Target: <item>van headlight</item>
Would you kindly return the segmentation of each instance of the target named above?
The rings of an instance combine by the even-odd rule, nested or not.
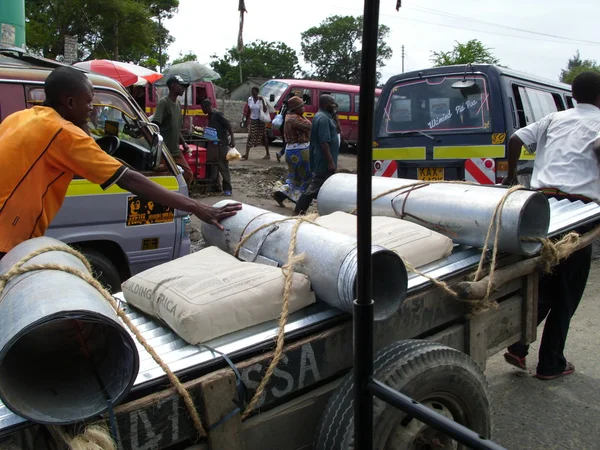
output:
[[[190,237],[192,229],[191,217],[192,216],[188,215],[183,217],[182,224],[182,238],[185,238]]]

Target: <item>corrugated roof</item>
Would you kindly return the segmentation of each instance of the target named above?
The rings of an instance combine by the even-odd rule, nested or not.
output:
[[[169,329],[151,318],[124,304],[128,315],[165,362],[177,373],[205,368],[221,357],[202,347],[189,345]],[[271,321],[214,340],[207,343],[210,347],[233,356],[242,356],[246,353],[272,344],[277,330],[277,321]],[[600,207],[596,204],[585,204],[580,201],[574,202],[550,199],[551,215],[549,236],[553,236],[577,227],[600,219]],[[456,246],[451,256],[419,269],[427,274],[436,278],[445,278],[471,269],[479,262],[480,250],[462,246]],[[341,315],[341,312],[322,303],[318,303],[293,314],[286,328],[286,336],[300,333]],[[140,370],[134,385],[134,390],[149,386],[165,379],[164,374],[146,351],[138,344],[138,349],[140,356]],[[10,428],[23,424],[26,420],[13,413],[0,402],[0,434]],[[409,294],[427,288],[431,283],[426,278],[413,274],[409,278]],[[122,295],[118,293],[115,297],[122,301]]]

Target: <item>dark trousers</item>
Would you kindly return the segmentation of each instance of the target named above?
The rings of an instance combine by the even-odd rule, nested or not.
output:
[[[226,144],[222,145],[219,145],[217,159],[217,173],[215,174],[216,180],[217,185],[219,181],[219,173],[222,178],[222,187],[223,191],[230,191],[232,190],[230,170],[229,167],[229,161],[225,158],[229,150],[229,146]]]
[[[296,215],[301,214],[305,214],[306,211],[310,206],[313,200],[317,197],[321,187],[328,178],[334,174],[330,173],[320,173],[316,172],[318,173],[313,173],[313,176],[309,185],[304,193],[299,198],[294,212]]]
[[[564,350],[571,319],[575,312],[583,295],[586,285],[591,264],[592,246],[590,245],[574,253],[555,267],[552,273],[540,276],[538,304],[538,326],[546,317],[539,353],[539,360],[537,368],[537,374],[549,376],[561,373],[565,370],[566,362],[564,355]],[[509,352],[523,359],[528,354],[529,346],[518,343],[508,347]],[[581,233],[588,230],[576,230]]]

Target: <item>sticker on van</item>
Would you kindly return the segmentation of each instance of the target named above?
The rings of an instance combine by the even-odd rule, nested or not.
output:
[[[137,196],[128,196],[127,219],[126,226],[134,226],[156,224],[174,222],[174,212],[173,208],[156,203],[152,201],[141,198]]]

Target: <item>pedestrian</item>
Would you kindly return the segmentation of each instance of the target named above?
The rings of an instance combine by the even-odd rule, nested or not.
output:
[[[0,259],[15,246],[26,240],[44,235],[46,230],[61,207],[72,179],[77,174],[98,185],[104,190],[115,184],[124,190],[146,199],[196,215],[200,220],[224,228],[217,222],[235,214],[241,205],[219,208],[205,206],[184,195],[165,189],[106,153],[96,143],[84,130],[92,105],[94,90],[85,73],[70,67],[59,67],[50,73],[44,84],[46,98],[42,106],[37,106],[14,113],[4,119],[0,126],[0,238]],[[138,202],[129,206],[138,213],[140,206]]]
[[[287,144],[284,131],[285,126],[285,122],[288,112],[289,112],[288,101],[295,96],[292,90],[289,94],[288,99],[283,101],[282,110],[281,108],[280,114],[282,117],[282,123],[280,127],[280,132],[283,144],[282,149],[278,152],[276,154],[277,161],[280,162],[281,158],[285,155],[286,144]]]
[[[508,148],[509,170],[503,185],[515,184],[517,177],[517,167],[522,146],[535,147],[535,158],[531,182],[531,187],[542,192],[548,197],[585,202],[600,202],[600,169],[598,152],[594,152],[594,143],[600,135],[600,73],[583,72],[574,79],[572,86],[573,97],[577,102],[575,108],[550,114],[539,121],[518,130],[509,140]],[[571,319],[576,310],[584,292],[591,264],[592,246],[590,245],[573,253],[557,265],[550,274],[541,274],[538,289],[538,324],[546,319],[539,351],[539,358],[535,377],[539,379],[548,380],[571,374],[575,369],[574,365],[565,359],[564,350]],[[529,347],[519,343],[510,346],[504,356],[507,362],[521,369],[526,369],[526,359]],[[580,233],[588,231],[591,225],[575,230]]]
[[[166,83],[169,90],[168,95],[159,100],[154,114],[151,120],[158,125],[165,144],[174,160],[183,170],[183,177],[189,188],[193,180],[193,173],[179,147],[180,143],[188,154],[190,150],[181,133],[181,129],[183,125],[182,108],[178,97],[184,94],[188,86],[180,76],[176,75],[169,78]]]
[[[250,148],[263,144],[266,150],[266,154],[262,159],[266,160],[271,159],[269,151],[269,145],[266,130],[266,125],[260,118],[261,110],[266,113],[269,112],[266,103],[263,97],[258,95],[259,90],[256,86],[251,89],[251,95],[248,99],[247,103],[248,107],[247,112],[247,123],[249,123],[249,130],[246,148],[246,153],[241,159],[248,160]]]
[[[310,183],[311,178],[310,161],[310,140],[311,122],[303,116],[304,112],[304,101],[299,97],[295,96],[288,100],[288,110],[287,117],[283,131],[284,138],[287,143],[284,149],[286,162],[288,167],[288,174],[285,183],[272,195],[278,204],[283,207],[286,198],[296,204],[300,197],[306,190]]]
[[[232,191],[231,178],[227,156],[229,149],[235,147],[235,139],[233,130],[230,123],[225,117],[223,113],[217,110],[213,109],[212,104],[210,99],[206,98],[201,103],[201,107],[203,112],[208,115],[208,126],[216,130],[218,139],[217,164],[217,172],[216,176],[218,184],[219,174],[222,176],[222,191],[224,196],[232,196]],[[211,143],[208,145],[216,145]]]
[[[311,204],[313,199],[316,198],[320,189],[323,184],[336,170],[339,152],[339,142],[336,124],[333,118],[335,101],[334,97],[326,94],[319,97],[319,110],[313,119],[310,137],[310,167],[312,171],[312,179],[306,191],[302,194],[297,202],[295,210],[295,214],[305,214]]]

